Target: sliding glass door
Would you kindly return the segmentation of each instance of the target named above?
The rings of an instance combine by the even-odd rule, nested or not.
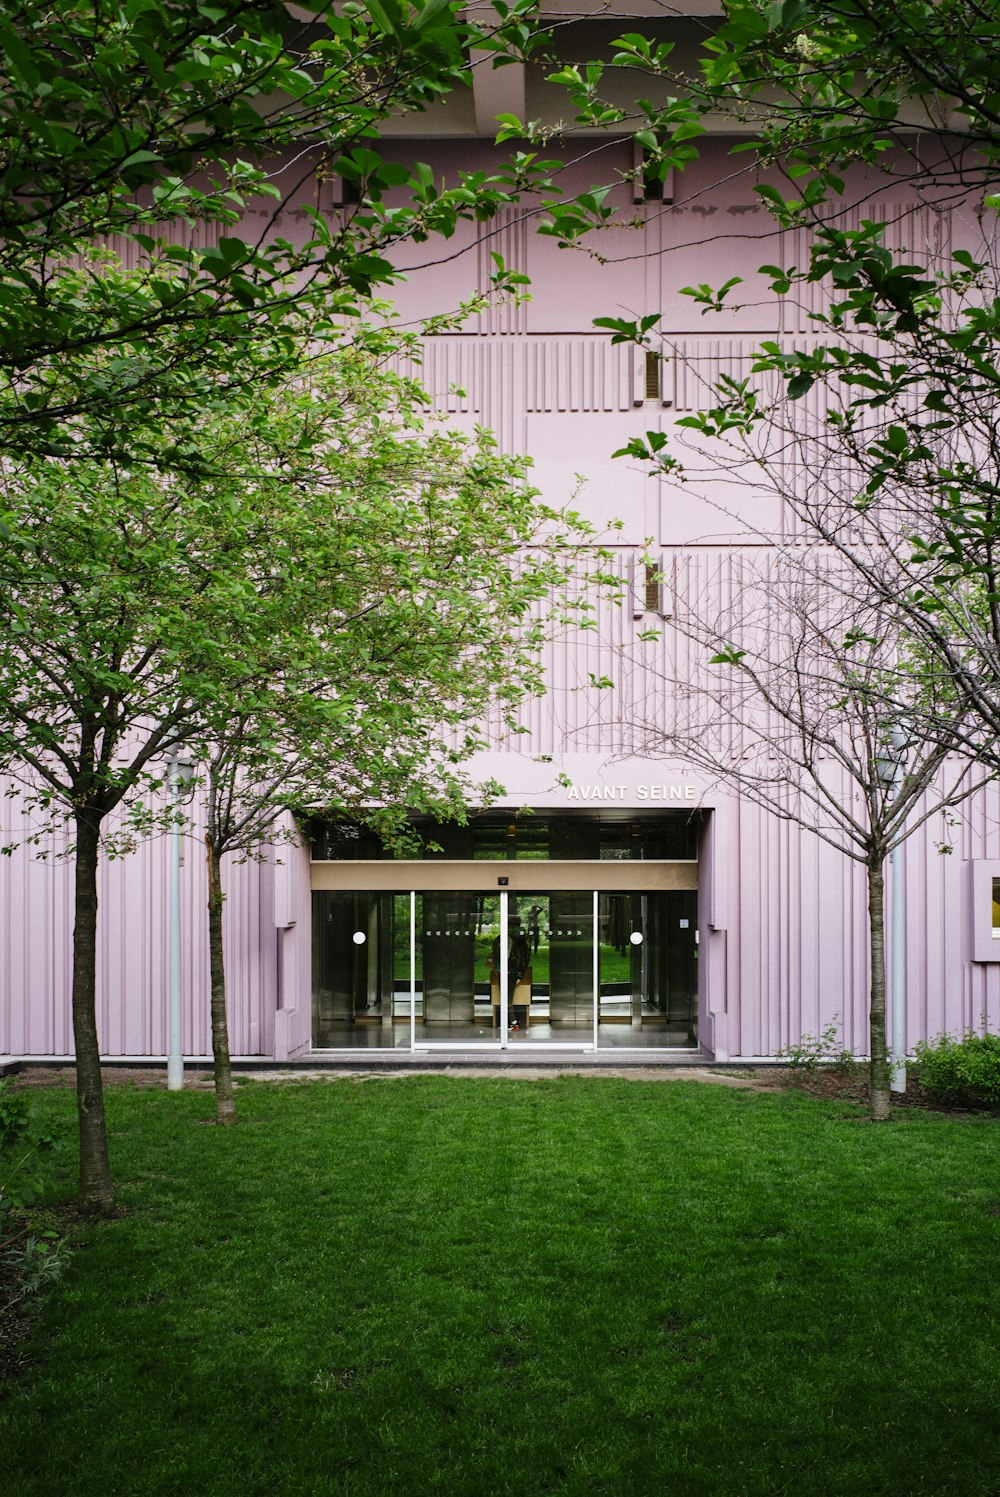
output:
[[[468,1049],[640,1047],[690,1047],[697,1042],[697,967],[696,894],[694,890],[614,891],[562,890],[481,892],[464,890],[409,892],[315,891],[313,898],[313,1044],[319,1050],[363,1046]]]
[[[495,894],[423,894],[420,914],[422,965],[418,1002],[413,1024],[415,1048],[531,1048],[554,1045],[576,1049],[592,1049],[596,1042],[595,895],[588,893],[515,893],[505,890]]]

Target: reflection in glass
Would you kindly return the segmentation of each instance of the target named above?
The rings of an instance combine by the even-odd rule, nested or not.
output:
[[[344,817],[313,815],[302,824],[314,861],[375,860],[397,857],[460,860],[556,860],[560,861],[697,860],[701,820],[698,812],[674,810],[637,816],[580,812],[553,816],[488,812],[471,816],[466,824],[417,818],[411,824],[412,846],[386,846],[375,830]]]
[[[553,1026],[593,1026],[593,896],[589,891],[549,895],[549,1019]]]
[[[313,992],[313,1043],[322,1047],[329,1046],[331,1030],[357,1024],[379,1024],[391,1018],[392,966],[392,925],[391,896],[361,892],[314,891],[312,900]]]
[[[598,897],[599,1043],[686,1046],[697,1043],[697,896],[695,891],[607,892]],[[392,1024],[410,1023],[410,895],[373,892],[316,891],[313,895],[313,1044],[320,1048],[334,1047],[360,1026],[372,1026],[367,1039],[392,1044]],[[516,891],[508,894],[509,1017],[512,1040],[590,1039],[594,1016],[593,894],[589,891],[539,893]],[[485,1040],[496,1036],[499,1017],[500,896],[465,891],[416,895],[416,1020],[426,1038]],[[995,914],[1000,936],[1000,878],[994,883]],[[377,1025],[385,1025],[385,1039],[378,1039]]]
[[[423,900],[422,936],[424,981],[423,988],[423,1015],[425,1024],[472,1024],[474,1020],[474,977],[477,898],[475,894],[456,894],[424,893]]]

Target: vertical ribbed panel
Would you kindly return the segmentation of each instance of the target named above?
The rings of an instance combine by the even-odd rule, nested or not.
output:
[[[523,210],[516,208],[501,208],[489,221],[479,225],[477,248],[477,286],[483,294],[489,293],[491,278],[497,269],[493,254],[501,256],[506,269],[525,275],[528,264],[528,222]],[[523,334],[527,326],[527,305],[523,299],[507,299],[490,305],[479,317],[480,332],[488,334]]]
[[[73,1049],[70,1010],[73,910],[72,863],[51,857],[42,861],[25,847],[0,863],[0,1053],[70,1055]],[[123,858],[102,861],[99,879],[99,921],[97,971],[97,1018],[102,1053],[108,1056],[166,1053],[167,899],[168,839],[158,835]],[[272,1032],[277,973],[269,869],[255,862],[237,866],[229,856],[222,863],[227,901],[224,915],[231,1045],[234,1054],[261,1053]],[[185,1054],[210,1053],[207,933],[207,886],[202,838],[195,831],[186,838],[181,879],[182,919],[182,982]],[[15,802],[5,801],[4,842],[16,840],[27,829]]]
[[[528,412],[608,412],[629,410],[632,405],[631,382],[631,351],[626,345],[612,345],[608,337],[573,337],[556,333],[547,337],[532,336],[526,339],[522,348],[506,350],[521,353],[526,362],[525,401]]]
[[[419,380],[429,393],[438,412],[449,414],[477,414],[492,428],[502,428],[511,436],[520,432],[523,447],[524,415],[551,412],[612,413],[632,410],[631,351],[603,337],[557,335],[511,339],[492,339],[450,334],[424,338],[421,359],[397,358],[392,363],[397,372]]]
[[[679,413],[687,413],[705,408],[716,400],[716,385],[724,375],[737,382],[749,378],[753,358],[759,346],[759,340],[745,337],[689,337],[669,340],[665,348],[664,395]]]

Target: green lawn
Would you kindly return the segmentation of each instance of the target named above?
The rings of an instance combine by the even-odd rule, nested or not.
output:
[[[783,1493],[986,1497],[1000,1490],[1000,1120],[910,1113],[892,1126],[870,1126],[852,1105],[678,1083],[573,1078],[545,1081],[417,1078],[242,1087],[243,1126],[228,1132],[205,1127],[211,1096],[113,1089],[108,1096],[114,1162],[127,1217],[85,1229],[80,1247],[32,1337],[36,1363],[0,1403],[0,1488],[6,1496],[82,1494],[449,1494],[624,1494],[628,1497]],[[45,1092],[45,1107],[70,1121],[72,1093]]]

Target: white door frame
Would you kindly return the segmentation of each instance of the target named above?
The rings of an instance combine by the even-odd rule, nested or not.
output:
[[[476,1041],[416,1040],[416,890],[410,890],[410,1047],[412,1052],[444,1050],[463,1051],[506,1052],[509,1048],[509,889],[499,889],[500,930],[499,935],[499,958],[500,1022],[498,1039],[482,1042]],[[555,1049],[589,1053],[597,1051],[599,1012],[599,955],[598,932],[599,892],[594,889],[592,911],[593,1036],[588,1042],[552,1040],[533,1042],[527,1039],[516,1043],[515,1050],[551,1051]]]

